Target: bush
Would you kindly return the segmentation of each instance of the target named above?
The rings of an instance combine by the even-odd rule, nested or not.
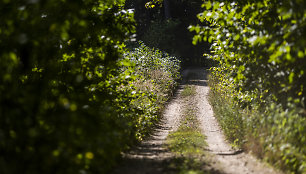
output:
[[[129,59],[136,65],[136,74],[142,76],[146,81],[150,81],[157,87],[155,90],[165,94],[169,95],[177,85],[177,82],[180,78],[180,61],[175,57],[170,56],[166,53],[161,52],[160,50],[147,47],[144,43],[140,42],[140,46],[125,55]],[[162,101],[158,101],[159,104]]]
[[[273,102],[266,102],[266,106],[264,109],[258,105],[254,104],[251,105],[252,109],[246,108],[243,109],[239,103],[235,100],[236,92],[228,86],[223,86],[222,83],[217,83],[211,75],[209,84],[211,88],[210,95],[210,101],[214,109],[215,114],[219,121],[228,139],[236,146],[250,151],[259,157],[263,158],[275,166],[287,171],[291,171],[295,173],[304,173],[306,169],[305,170],[306,151],[305,146],[306,140],[304,136],[306,132],[305,127],[306,123],[306,119],[300,115],[301,110],[292,105],[287,110],[283,109],[281,105],[278,105]]]
[[[172,96],[173,92],[178,84],[178,80],[180,79],[180,61],[174,57],[172,57],[165,53],[163,53],[157,49],[151,49],[140,42],[140,46],[135,48],[130,51],[125,52],[123,61],[128,64],[131,64],[132,74],[126,75],[133,78],[133,80],[129,81],[129,85],[122,86],[122,88],[128,91],[132,89],[135,97],[130,101],[128,108],[135,108],[133,116],[129,123],[132,125],[134,138],[135,140],[140,141],[143,137],[147,135],[154,124],[159,119],[160,113],[166,101]],[[120,71],[125,74],[128,69],[128,66],[123,66]]]
[[[216,62],[216,66],[212,70],[211,83],[213,100],[216,109],[221,111],[219,117],[223,120],[225,129],[233,140],[237,140],[238,144],[243,145],[257,152],[259,156],[264,156],[271,162],[280,167],[295,173],[302,173],[306,171],[305,164],[305,126],[305,84],[306,78],[305,71],[306,67],[305,54],[305,25],[306,4],[298,0],[280,1],[263,0],[259,1],[237,1],[228,0],[224,1],[207,1],[202,5],[207,9],[198,15],[200,21],[211,23],[210,27],[197,25],[190,29],[198,33],[194,38],[194,42],[205,40],[212,43],[210,58]],[[228,101],[226,105],[217,105],[221,101]]]
[[[143,137],[157,114],[159,108],[155,105],[156,95],[153,91],[140,92],[136,85],[139,79],[136,80],[135,67],[132,62],[125,59],[118,60],[124,54],[124,42],[130,39],[129,35],[134,31],[133,14],[123,10],[123,1],[96,1],[92,0],[82,1],[15,1],[8,0],[0,2],[1,15],[0,32],[0,104],[0,154],[0,174],[22,173],[26,174],[55,173],[107,173],[115,163],[121,152],[129,147],[133,143]],[[167,85],[161,84],[159,86],[171,86],[172,82],[167,81]],[[168,70],[164,73],[179,73]],[[163,68],[169,68],[170,63]],[[148,67],[148,71],[152,72]]]
[[[86,1],[20,1],[6,0],[0,2],[1,13],[0,34],[0,104],[0,154],[0,173],[6,174],[17,173],[33,174],[40,173],[102,173],[109,169],[131,135],[130,126],[128,121],[133,115],[133,110],[126,109],[129,100],[134,97],[130,91],[123,92],[115,90],[122,84],[127,84],[127,80],[115,70],[120,64],[116,62],[122,53],[122,44],[134,30],[134,24],[131,13],[122,12],[122,2],[106,2],[90,0]]]

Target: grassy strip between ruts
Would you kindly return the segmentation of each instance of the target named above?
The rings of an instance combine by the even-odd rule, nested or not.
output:
[[[201,133],[199,129],[199,125],[198,121],[196,117],[196,110],[195,105],[192,104],[192,98],[196,93],[195,86],[191,85],[186,85],[183,90],[181,94],[185,103],[188,102],[183,109],[183,117],[180,124],[179,128],[175,131],[170,133],[167,138],[167,145],[171,152],[176,153],[176,157],[170,164],[169,168],[174,168],[177,173],[186,174],[199,174],[210,173],[206,170],[207,168],[207,163],[206,158],[207,154],[205,151],[207,144],[205,140],[205,136]]]

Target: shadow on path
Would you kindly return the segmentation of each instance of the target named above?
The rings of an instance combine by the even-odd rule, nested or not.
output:
[[[182,101],[180,94],[185,85],[192,85],[207,86],[207,77],[202,74],[194,73],[193,69],[188,69],[183,71],[182,76],[183,76],[182,83],[179,87],[172,99],[167,105],[164,113],[159,123],[155,127],[150,136],[142,142],[136,146],[130,151],[122,155],[122,158],[117,168],[114,168],[112,174],[164,174],[187,173],[195,173],[194,171],[198,171],[196,173],[200,173],[207,174],[205,173],[216,174],[221,174],[223,173],[213,168],[210,164],[206,163],[204,159],[208,157],[205,156],[199,157],[190,156],[192,157],[185,157],[176,155],[170,152],[165,145],[165,141],[169,133],[177,128],[175,128],[180,124],[181,110]],[[196,166],[196,168],[189,168],[191,166]],[[189,163],[194,163],[190,165]],[[193,164],[197,163],[196,165]]]

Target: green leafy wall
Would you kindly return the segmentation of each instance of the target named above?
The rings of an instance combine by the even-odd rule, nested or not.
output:
[[[125,47],[124,43],[132,39],[131,34],[135,31],[133,14],[123,8],[125,1],[93,0],[72,0],[26,1],[0,0],[0,7],[0,133],[0,174],[22,173],[26,174],[57,173],[107,173],[112,167],[122,151],[127,149],[130,145],[142,138],[153,124],[157,117],[159,110],[155,102],[157,95],[152,91],[140,91],[135,84],[139,75],[135,73],[135,63],[128,59],[124,59]],[[143,104],[138,106],[137,102]]]
[[[306,77],[305,73],[306,67],[306,38],[306,3],[300,0],[280,1],[267,0],[253,1],[208,1],[203,3],[204,11],[197,16],[204,23],[210,22],[210,26],[200,25],[194,26],[190,29],[198,33],[194,38],[194,42],[203,41],[208,41],[212,44],[210,57],[214,62],[215,66],[211,69],[211,88],[212,102],[223,125],[224,129],[228,132],[229,138],[241,146],[245,146],[261,157],[265,157],[269,161],[277,166],[294,173],[305,173],[305,143],[306,126],[305,115],[305,87]]]

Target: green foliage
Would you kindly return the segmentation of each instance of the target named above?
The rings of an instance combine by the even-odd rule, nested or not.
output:
[[[154,50],[146,46],[142,43],[140,43],[140,46],[135,48],[131,51],[125,52],[124,56],[124,60],[128,63],[133,64],[133,72],[130,76],[135,77],[130,83],[133,89],[136,97],[130,101],[130,107],[135,108],[141,112],[135,112],[132,124],[136,127],[135,131],[136,139],[141,140],[144,136],[148,134],[150,129],[158,119],[159,114],[164,104],[169,98],[171,96],[177,85],[177,82],[180,78],[180,68],[179,61],[174,57],[170,57],[169,55],[158,50]],[[123,67],[122,72],[126,72],[127,67]],[[125,88],[130,88],[129,86],[125,86]]]
[[[300,116],[299,112],[294,105],[290,106],[289,109],[284,110],[280,105],[271,104],[267,110],[265,114],[259,113],[253,114],[257,117],[251,118],[253,125],[257,126],[259,128],[252,131],[253,137],[266,137],[260,139],[260,143],[264,146],[262,154],[270,158],[266,159],[271,162],[284,169],[291,171],[295,173],[305,173],[306,171],[305,165],[306,155],[306,139],[305,137],[306,131],[305,127],[306,123],[306,119]],[[254,124],[255,120],[256,119],[257,124]],[[266,131],[259,131],[264,130]]]
[[[134,98],[130,89],[124,92],[118,90],[119,86],[127,84],[126,78],[115,70],[120,65],[117,61],[122,51],[123,43],[134,30],[133,15],[122,10],[123,1],[54,1],[18,1],[6,0],[0,2],[1,13],[0,34],[0,70],[0,140],[0,149],[1,153],[0,162],[0,173],[6,174],[15,173],[102,173],[109,169],[120,152],[133,134],[128,123],[133,116],[133,109],[129,109],[128,101]]]
[[[169,98],[172,94],[174,90],[177,85],[177,82],[180,78],[180,70],[179,61],[174,57],[170,57],[169,55],[158,50],[154,50],[148,47],[141,43],[140,46],[135,48],[131,51],[126,51],[124,54],[124,59],[123,59],[125,66],[121,70],[124,74],[128,69],[127,65],[131,64],[133,70],[131,74],[126,74],[126,78],[134,78],[128,83],[131,85],[120,87],[128,91],[133,88],[133,93],[135,97],[131,100],[129,100],[129,106],[126,108],[135,108],[134,115],[130,121],[130,124],[134,126],[134,133],[136,140],[142,140],[143,137],[148,134],[150,129],[158,119],[159,114],[164,104]]]
[[[210,56],[216,63],[216,67],[211,68],[211,84],[215,107],[222,112],[221,120],[232,127],[224,126],[232,140],[237,140],[239,145],[247,140],[246,146],[257,146],[259,153],[269,158],[271,162],[283,168],[296,173],[305,173],[305,138],[302,138],[305,134],[305,84],[306,78],[305,71],[306,67],[305,54],[306,42],[305,38],[306,26],[306,3],[300,0],[278,1],[267,0],[253,1],[234,1],[230,0],[222,1],[212,1],[208,0],[202,5],[206,10],[197,16],[202,22],[210,23],[210,26],[194,26],[190,29],[198,33],[194,38],[194,43],[201,41],[208,41],[212,43],[212,52]],[[228,101],[226,105],[217,104],[222,101]],[[242,129],[240,134],[238,129]]]
[[[166,53],[164,53],[157,49],[153,49],[148,47],[141,42],[140,41],[140,46],[136,48],[132,51],[125,54],[125,58],[126,57],[133,62],[136,66],[136,73],[142,76],[144,80],[149,80],[155,85],[157,93],[160,92],[168,95],[172,93],[174,88],[177,86],[177,82],[180,78],[180,61],[176,57],[170,56]]]
[[[244,113],[240,112],[240,108],[238,104],[234,101],[233,96],[227,88],[226,86],[219,85],[215,80],[214,82],[211,76],[210,78],[209,85],[211,89],[209,95],[209,100],[214,109],[214,113],[217,118],[219,123],[225,134],[228,140],[233,143],[233,146],[237,146],[240,147],[243,145],[245,138],[245,127],[243,118],[243,114]],[[226,89],[221,89],[221,86],[225,88]]]
[[[156,119],[159,107],[154,103],[157,99],[156,91],[141,91],[136,85],[140,77],[135,71],[135,63],[123,58],[124,48],[124,43],[130,39],[129,35],[134,31],[133,13],[123,10],[124,1],[105,1],[101,0],[73,1],[17,1],[5,0],[0,2],[1,15],[0,32],[0,104],[0,153],[0,173],[4,174],[21,173],[29,174],[52,173],[106,173],[114,164],[121,152],[134,142],[142,138]],[[179,63],[165,62],[160,61],[162,65],[154,67],[145,66],[150,73],[157,68],[163,67],[171,77],[179,77]],[[174,82],[167,81],[167,85],[159,84],[172,87]]]
[[[236,146],[244,148],[251,151],[260,157],[265,159],[274,165],[285,170],[291,171],[295,173],[304,173],[305,171],[306,150],[305,145],[306,141],[305,136],[306,131],[305,129],[306,121],[305,117],[301,117],[299,108],[298,110],[295,105],[290,105],[288,109],[284,110],[281,105],[277,105],[272,102],[266,102],[266,107],[264,110],[258,105],[252,103],[252,109],[242,108],[240,104],[235,100],[237,93],[232,87],[224,86],[220,83],[214,81],[215,76],[211,76],[209,84],[211,88],[210,95],[210,101],[214,109],[214,111],[228,139]]]
[[[201,132],[195,132],[188,130],[180,130],[169,135],[169,147],[171,150],[172,151],[179,154],[185,154],[183,155],[189,154],[198,153],[202,152],[203,154],[203,150],[202,148],[206,146],[206,142],[202,140],[204,140],[204,138]]]
[[[186,97],[193,95],[196,93],[195,88],[195,86],[189,85],[188,86],[187,85],[181,93],[181,96]]]
[[[243,2],[227,1],[223,2],[215,1],[207,1],[203,5],[207,10],[197,16],[202,22],[206,21],[211,23],[211,27],[194,26],[192,29],[198,33],[194,38],[194,42],[203,40],[213,42],[212,47],[214,54],[211,58],[219,62],[220,66],[226,67],[227,74],[231,74],[231,77],[238,91],[251,95],[257,93],[252,98],[245,96],[240,96],[239,101],[250,103],[252,99],[261,102],[268,98],[272,99],[286,107],[289,102],[295,102],[301,107],[305,107],[305,86],[306,76],[304,72],[306,68],[305,53],[305,49],[306,43],[304,38],[306,17],[305,4],[297,1],[299,0],[273,2],[268,0],[254,2],[250,1]]]

